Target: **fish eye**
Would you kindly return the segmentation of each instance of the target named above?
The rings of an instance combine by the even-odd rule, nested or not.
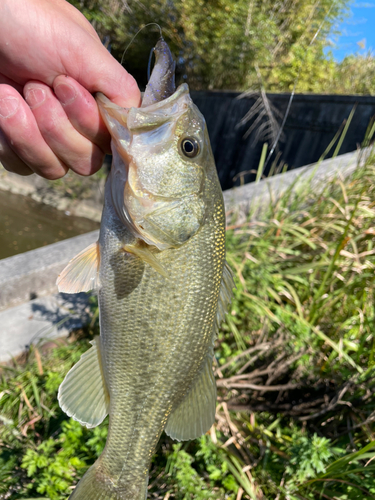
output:
[[[196,157],[199,153],[200,151],[200,147],[198,141],[193,137],[186,137],[181,140],[180,146],[182,153],[186,156],[190,158]]]

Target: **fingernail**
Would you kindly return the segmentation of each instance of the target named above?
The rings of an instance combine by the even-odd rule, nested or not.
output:
[[[27,90],[25,95],[25,99],[27,103],[31,109],[41,104],[45,101],[46,95],[44,90],[40,88],[36,87]]]
[[[67,105],[72,103],[75,99],[77,95],[77,93],[75,89],[71,85],[64,83],[57,85],[54,89],[56,95],[59,100],[63,105]]]
[[[6,97],[1,99],[0,100],[0,116],[4,118],[9,118],[13,116],[17,111],[19,107],[20,103],[18,98],[16,97]]]

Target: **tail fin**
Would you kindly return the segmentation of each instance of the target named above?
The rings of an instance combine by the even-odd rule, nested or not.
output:
[[[125,485],[115,485],[99,471],[99,462],[97,461],[84,475],[69,498],[69,500],[146,500],[147,498],[148,475],[137,482],[133,478]]]

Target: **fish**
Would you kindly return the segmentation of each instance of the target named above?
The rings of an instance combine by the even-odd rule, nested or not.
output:
[[[162,37],[155,46],[155,63],[140,108],[123,108],[114,104],[102,94],[96,94],[97,105],[111,135],[113,160],[105,188],[105,198],[99,240],[72,259],[57,280],[59,291],[69,293],[97,290],[101,333],[67,374],[58,391],[59,404],[66,414],[89,428],[97,426],[109,415],[108,435],[104,451],[82,478],[69,498],[76,500],[146,500],[150,463],[163,430],[173,439],[180,441],[194,439],[209,431],[215,420],[216,390],[213,368],[214,342],[231,300],[234,284],[232,273],[225,259],[225,213],[223,199],[204,117],[193,103],[186,82],[175,89],[173,56]]]

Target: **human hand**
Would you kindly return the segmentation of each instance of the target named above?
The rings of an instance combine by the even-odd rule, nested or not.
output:
[[[104,154],[110,151],[110,136],[100,116],[98,108],[92,93],[100,91],[117,104],[125,107],[140,106],[140,92],[134,79],[106,50],[92,26],[81,13],[65,0],[0,0],[0,161],[7,170],[23,175],[28,175],[34,172],[48,179],[56,179],[64,176],[69,168],[82,175],[90,175],[101,167]]]

